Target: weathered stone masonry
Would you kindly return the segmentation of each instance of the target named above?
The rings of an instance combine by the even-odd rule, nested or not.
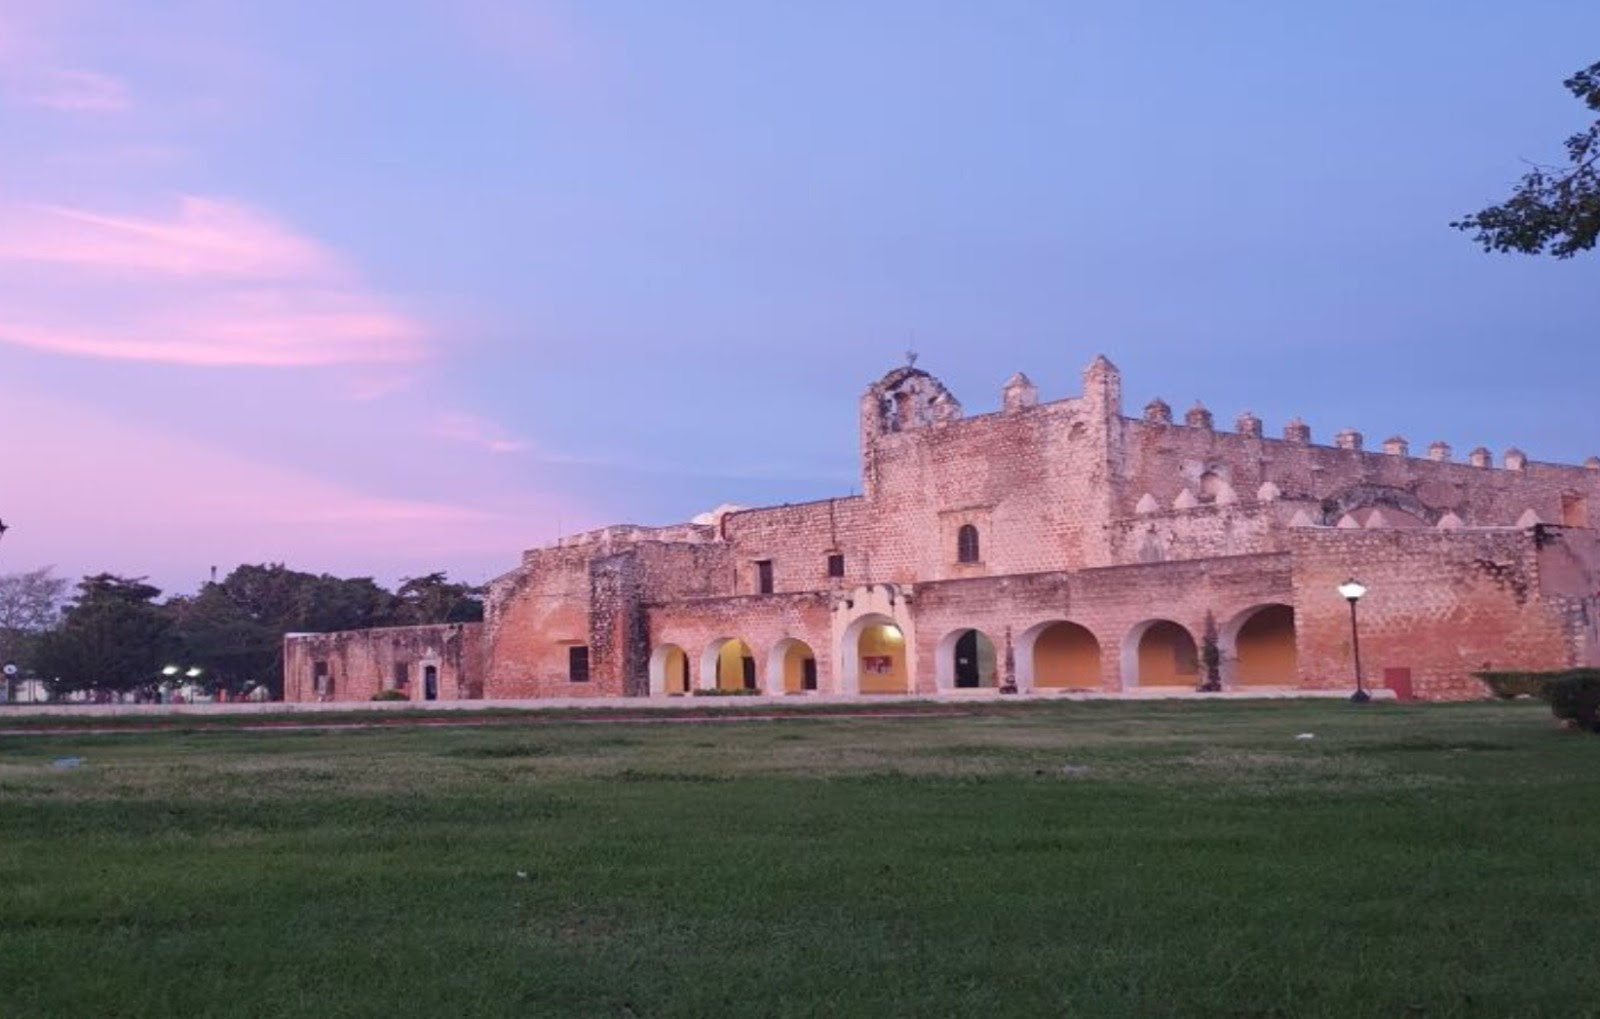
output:
[[[1218,646],[1225,688],[1345,688],[1352,683],[1348,606],[1334,588],[1353,575],[1370,588],[1359,607],[1363,658],[1374,686],[1388,677],[1427,698],[1478,696],[1473,669],[1600,664],[1600,544],[1591,507],[1600,506],[1600,459],[1573,466],[1538,463],[1511,449],[1497,466],[1481,447],[1460,463],[1442,442],[1416,457],[1398,435],[1371,451],[1353,429],[1320,446],[1298,419],[1275,438],[1248,412],[1224,432],[1198,403],[1178,420],[1162,400],[1125,416],[1118,370],[1101,356],[1085,370],[1081,396],[1047,403],[1023,374],[1004,383],[1000,411],[971,417],[937,378],[908,365],[871,385],[860,401],[862,495],[718,514],[669,528],[610,527],[525,552],[519,566],[490,584],[484,624],[288,637],[284,691],[290,699],[362,700],[408,676],[407,696],[448,698],[627,697],[748,688],[771,692],[958,694],[963,688],[1120,691],[1199,684],[1208,633]]]

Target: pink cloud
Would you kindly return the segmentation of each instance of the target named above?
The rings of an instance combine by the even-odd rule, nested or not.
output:
[[[127,112],[133,105],[129,90],[121,79],[95,71],[71,69],[46,69],[20,75],[14,79],[11,90],[13,102],[68,113],[110,114]]]
[[[393,577],[442,568],[475,579],[513,566],[521,549],[547,537],[554,519],[584,520],[585,512],[565,502],[532,493],[512,500],[483,498],[470,506],[461,495],[439,498],[433,474],[418,478],[415,492],[378,494],[341,479],[337,481],[231,454],[191,434],[166,434],[80,406],[0,388],[0,430],[30,436],[0,473],[0,510],[12,529],[1,546],[8,571],[55,562],[68,575],[104,570],[154,575],[158,583],[181,589],[193,588],[211,564],[225,570],[241,562],[286,561],[298,568]]]
[[[171,217],[114,216],[82,209],[53,206],[25,206],[0,214],[0,261],[43,262],[96,270],[181,276],[214,276],[247,279],[323,279],[345,275],[346,270],[329,250],[258,211],[239,203],[184,195]]]
[[[0,267],[15,266],[15,282],[0,273],[0,341],[60,354],[193,365],[320,366],[343,364],[391,364],[418,360],[426,354],[424,327],[363,285],[354,271],[329,249],[262,212],[237,202],[184,196],[169,216],[131,216],[55,206],[0,206]]]
[[[439,414],[435,419],[432,433],[437,437],[479,446],[491,452],[501,454],[523,452],[531,448],[526,441],[509,435],[492,423],[475,415],[451,412]]]

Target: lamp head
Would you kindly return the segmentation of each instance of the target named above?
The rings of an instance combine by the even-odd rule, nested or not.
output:
[[[1352,578],[1337,586],[1338,593],[1347,600],[1354,603],[1366,594],[1368,589],[1356,579]]]
[[[175,676],[180,670],[179,666],[170,664],[163,667],[161,671],[163,676]]]

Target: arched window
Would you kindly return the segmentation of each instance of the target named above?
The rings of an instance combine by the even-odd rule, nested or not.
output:
[[[973,524],[964,524],[957,531],[957,543],[958,563],[976,563],[980,561],[980,553],[979,532]]]

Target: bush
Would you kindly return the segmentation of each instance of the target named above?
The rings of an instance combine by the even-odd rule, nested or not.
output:
[[[1600,669],[1585,668],[1546,674],[1543,691],[1556,718],[1574,722],[1578,727],[1600,734]]]
[[[691,692],[693,696],[702,697],[757,696],[762,692],[757,689],[727,689],[715,688],[713,689],[696,689]]]
[[[395,689],[384,689],[374,694],[369,700],[374,701],[407,701],[411,699],[406,692]]]
[[[1537,697],[1543,696],[1544,683],[1558,673],[1521,671],[1479,671],[1472,674],[1486,684],[1494,697],[1501,699],[1511,699],[1521,696]]]

